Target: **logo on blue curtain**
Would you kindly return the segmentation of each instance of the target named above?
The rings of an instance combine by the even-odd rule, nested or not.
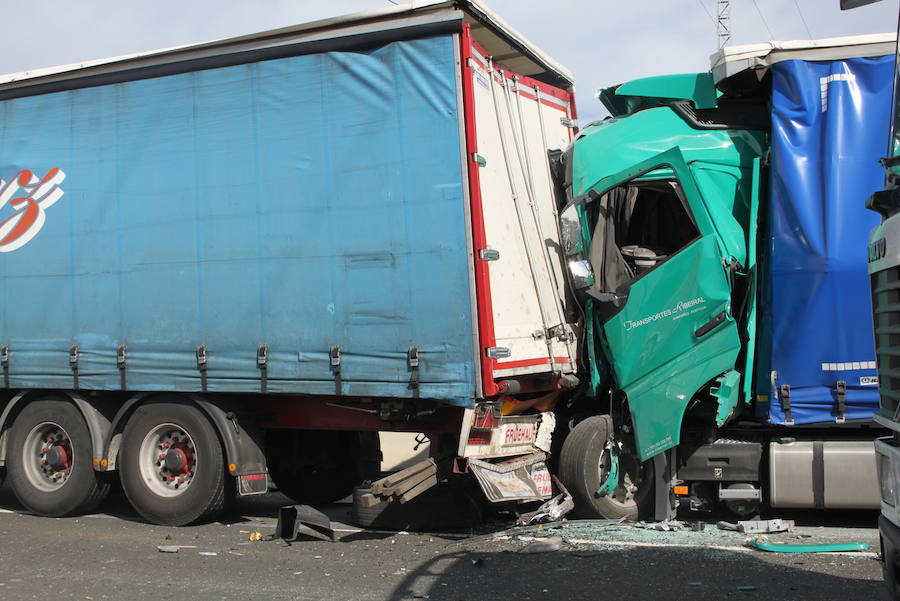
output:
[[[54,167],[48,171],[44,177],[40,179],[27,169],[19,171],[10,181],[0,180],[0,252],[10,252],[20,248],[31,240],[41,229],[45,221],[45,211],[62,197],[64,191],[58,186],[67,176],[61,169]],[[11,211],[7,210],[12,208],[12,214],[3,217]]]

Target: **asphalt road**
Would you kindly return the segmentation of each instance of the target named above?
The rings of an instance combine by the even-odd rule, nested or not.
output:
[[[561,529],[505,533],[405,534],[362,531],[347,525],[350,506],[336,505],[325,508],[338,527],[339,543],[304,538],[289,545],[279,540],[248,541],[251,533],[273,534],[278,507],[290,502],[278,493],[241,501],[225,521],[187,528],[160,527],[141,523],[122,500],[105,504],[106,514],[60,519],[40,518],[22,513],[6,487],[0,490],[0,600],[134,600],[184,599],[191,601],[234,600],[400,600],[425,599],[456,601],[494,600],[621,599],[640,601],[728,599],[842,601],[871,600],[883,598],[874,513],[793,514],[801,525],[792,533],[771,536],[773,540],[798,543],[862,541],[872,545],[872,552],[852,554],[777,554],[751,550],[741,545],[746,535],[708,528],[702,532],[654,532],[616,524],[575,522]],[[522,553],[524,546],[553,533],[565,539],[560,550],[543,553]],[[183,545],[177,554],[157,551],[159,545]],[[500,531],[509,525],[495,521],[493,528]]]

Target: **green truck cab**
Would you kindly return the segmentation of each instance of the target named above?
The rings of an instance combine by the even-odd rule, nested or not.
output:
[[[570,403],[572,428],[559,454],[559,476],[575,499],[577,514],[586,517],[670,518],[680,496],[697,509],[708,509],[721,501],[739,515],[751,514],[763,503],[778,507],[877,507],[874,460],[872,411],[846,415],[843,396],[869,393],[863,371],[874,366],[870,359],[842,364],[838,382],[812,403],[842,404],[824,418],[791,419],[790,384],[799,396],[808,391],[795,380],[782,387],[770,358],[772,324],[763,314],[773,286],[766,262],[770,255],[770,186],[772,65],[787,60],[816,60],[795,43],[790,52],[773,53],[776,43],[755,50],[720,54],[712,72],[646,78],[603,90],[598,95],[612,116],[587,126],[558,161],[561,230],[573,293],[583,307],[585,386],[580,397]],[[886,40],[865,37],[833,50],[826,60],[885,55]],[[864,244],[868,229],[850,230],[861,250],[848,259],[857,277],[865,278]],[[830,475],[855,462],[862,466],[840,482]],[[787,411],[787,419],[774,419],[767,410],[772,401]],[[792,294],[813,298],[822,291],[796,289]],[[857,295],[862,304],[868,303],[864,287]],[[805,161],[802,150],[793,160]]]

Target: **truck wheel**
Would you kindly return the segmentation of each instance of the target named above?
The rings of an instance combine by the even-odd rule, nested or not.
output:
[[[576,425],[564,441],[559,460],[559,471],[560,479],[572,495],[575,503],[575,516],[592,520],[596,518],[638,520],[649,516],[652,508],[653,469],[651,461],[640,463],[629,444],[618,444],[619,484],[611,493],[601,496],[596,492],[609,475],[611,457],[607,444],[613,431],[612,417],[606,415],[589,417]]]
[[[71,403],[61,399],[47,398],[29,403],[15,419],[11,432],[7,462],[11,487],[19,501],[29,510],[40,515],[56,517],[87,512],[97,507],[109,491],[109,483],[93,469],[93,454],[90,433],[79,410]]]
[[[154,402],[139,407],[127,422],[118,461],[122,486],[129,501],[136,511],[149,522],[162,525],[179,526],[210,519],[223,509],[226,495],[225,484],[226,477],[222,447],[214,428],[200,410],[191,405],[171,402]]]
[[[266,435],[266,459],[270,477],[281,492],[298,503],[316,505],[332,503],[350,495],[355,487],[365,480],[377,478],[380,470],[380,449],[377,432],[319,431],[271,430]],[[376,455],[378,468],[373,467],[375,463]]]

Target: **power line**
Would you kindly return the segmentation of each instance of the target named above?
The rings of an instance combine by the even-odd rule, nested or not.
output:
[[[701,7],[707,15],[711,21],[715,24],[715,19],[706,7],[702,0],[697,0]]]
[[[795,7],[796,7],[801,20],[808,35],[810,39],[814,38],[809,28],[802,11],[798,2],[798,0],[794,0]]]
[[[768,33],[769,33],[770,39],[776,39],[766,20],[756,0],[752,0],[754,6],[755,6],[756,10]]]

